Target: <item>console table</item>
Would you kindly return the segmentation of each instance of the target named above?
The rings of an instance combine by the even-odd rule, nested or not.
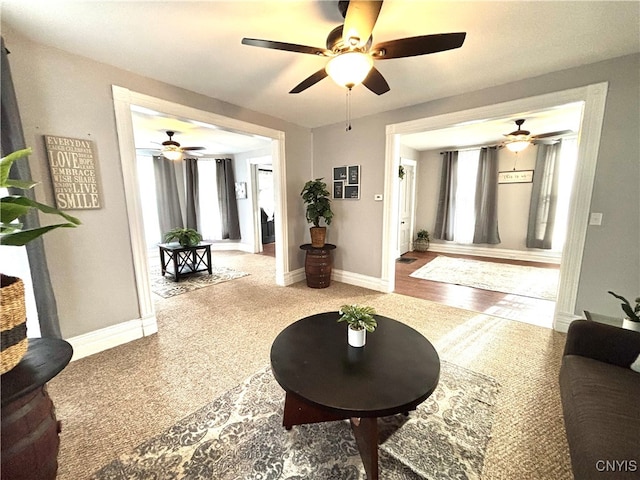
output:
[[[64,369],[71,359],[73,351],[69,343],[61,339],[45,338],[30,338],[27,352],[19,363],[12,369],[1,376],[1,480],[25,480],[30,479],[55,480],[57,471],[57,459],[61,426],[55,416],[55,410],[46,388],[46,383]]]
[[[212,275],[211,256],[211,243],[201,242],[198,245],[186,247],[177,243],[159,244],[160,258],[163,277],[167,273],[173,276],[175,281],[178,282],[182,276],[198,272],[208,271]],[[169,269],[170,265],[174,268]]]

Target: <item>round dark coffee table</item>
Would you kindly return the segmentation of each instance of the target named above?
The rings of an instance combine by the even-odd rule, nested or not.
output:
[[[432,394],[438,383],[440,371],[440,359],[432,344],[417,331],[395,320],[377,315],[378,326],[375,332],[367,334],[366,346],[360,348],[350,347],[347,342],[347,327],[345,323],[337,323],[339,312],[327,312],[306,317],[285,328],[276,338],[271,348],[271,364],[274,377],[286,392],[283,425],[289,430],[293,425],[350,419],[368,480],[378,480],[378,446],[377,418],[407,412],[414,409]]]

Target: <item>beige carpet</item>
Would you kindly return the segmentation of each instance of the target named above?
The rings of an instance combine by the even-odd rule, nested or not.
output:
[[[336,282],[326,289],[308,289],[303,281],[287,288],[274,286],[275,268],[273,258],[240,253],[233,253],[219,258],[219,265],[250,273],[246,277],[156,302],[159,334],[74,362],[49,384],[49,391],[62,424],[59,480],[75,480],[87,478],[97,469],[167,428],[237,385],[267,363],[272,341],[285,326],[308,314],[338,309],[344,302],[373,305],[380,314],[400,320],[419,330],[434,343],[442,359],[496,379],[501,386],[483,470],[483,479],[571,480],[571,476],[557,381],[565,335],[544,328],[444,306],[423,300],[392,294],[384,294]],[[428,449],[428,444],[416,447]]]

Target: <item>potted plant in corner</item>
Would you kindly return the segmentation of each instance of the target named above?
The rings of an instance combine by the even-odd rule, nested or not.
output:
[[[165,242],[169,243],[175,240],[183,247],[192,247],[198,245],[202,240],[202,235],[194,229],[188,228],[175,228],[165,233],[164,238]]]
[[[311,239],[311,245],[318,248],[323,247],[325,243],[326,235],[326,226],[320,226],[320,219],[323,218],[326,225],[330,225],[332,220],[333,214],[330,203],[330,194],[325,183],[322,178],[309,181],[304,185],[301,195],[306,206],[306,218],[308,222],[313,225],[310,229]]]
[[[417,232],[417,237],[414,243],[414,251],[425,252],[428,250],[430,243],[430,235],[428,231],[424,229],[422,229]]]
[[[0,199],[0,245],[23,246],[47,232],[57,228],[66,227],[75,227],[81,223],[79,219],[64,213],[54,208],[21,195],[7,195]],[[0,322],[0,328],[2,332],[2,343],[0,351],[1,361],[0,373],[4,373],[10,370],[18,364],[28,349],[24,291],[24,284],[20,278],[0,274],[0,297],[1,301]],[[9,174],[12,165],[16,160],[26,157],[32,153],[32,149],[28,148],[13,152],[0,160],[0,187],[25,190],[33,188],[38,182],[10,179]],[[32,210],[36,209],[44,213],[58,215],[64,218],[64,223],[48,225],[36,228],[24,229],[22,224],[17,220]]]
[[[623,323],[622,327],[626,329],[633,330],[640,332],[640,296],[635,299],[635,307],[632,307],[631,303],[624,297],[615,293],[611,291],[607,292],[624,303],[621,304],[622,309],[627,316],[623,319]]]
[[[369,306],[354,305],[343,305],[339,311],[340,317],[337,322],[346,322],[348,325],[348,344],[354,347],[363,347],[366,342],[366,332],[373,332],[377,326],[377,322],[374,316],[376,312],[374,308]]]

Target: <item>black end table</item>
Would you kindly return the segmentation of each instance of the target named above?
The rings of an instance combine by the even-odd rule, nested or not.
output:
[[[283,425],[289,430],[293,425],[350,419],[368,480],[378,480],[378,441],[377,418],[412,411],[433,393],[438,383],[440,372],[440,359],[432,344],[417,331],[395,320],[377,315],[378,326],[375,332],[367,334],[366,346],[360,348],[350,347],[347,342],[347,324],[337,322],[339,312],[327,312],[304,318],[287,327],[276,337],[271,350],[271,364],[274,377],[286,392]]]
[[[211,243],[201,242],[198,245],[186,247],[177,243],[159,244],[160,258],[163,277],[167,273],[173,275],[175,282],[179,281],[181,276],[206,271],[212,275],[211,256]],[[168,268],[171,263],[174,270]]]

